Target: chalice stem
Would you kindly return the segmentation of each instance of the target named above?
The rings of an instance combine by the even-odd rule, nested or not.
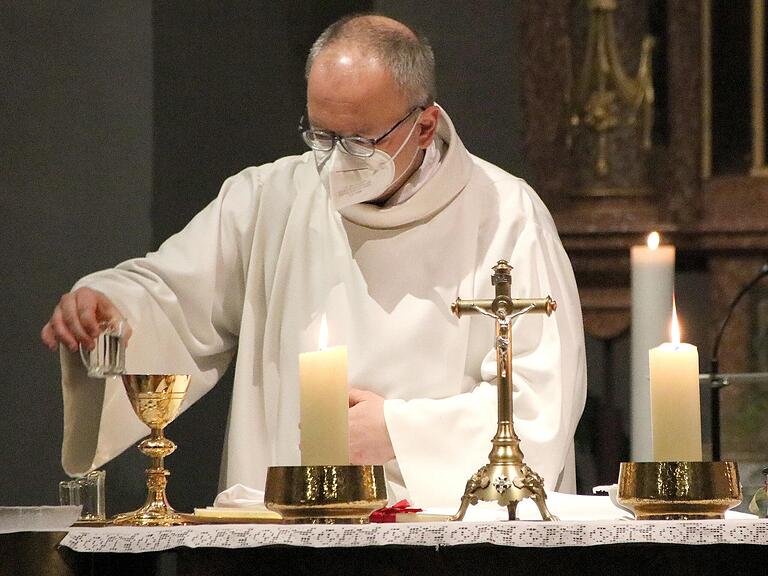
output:
[[[152,428],[150,436],[142,450],[147,455],[151,457],[151,467],[145,471],[147,478],[146,483],[148,490],[147,498],[144,509],[171,514],[175,512],[168,503],[166,494],[167,478],[171,473],[164,466],[164,457],[175,451],[176,445],[164,436],[163,428]]]

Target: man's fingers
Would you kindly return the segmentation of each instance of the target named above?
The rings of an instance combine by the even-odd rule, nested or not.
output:
[[[94,293],[90,290],[80,289],[72,293],[76,303],[76,308],[79,320],[83,328],[93,340],[97,338],[100,332],[99,322],[97,316],[97,311],[98,301]]]
[[[348,395],[350,408],[363,401],[366,400],[368,392],[366,391],[354,388],[351,388]]]
[[[370,401],[374,401],[382,398],[379,395],[369,390],[365,390],[353,388],[351,388],[348,395],[349,401],[349,407],[351,408],[360,403]]]
[[[120,311],[108,298],[99,292],[95,292],[96,298],[96,317],[102,322],[108,322],[111,328],[116,330],[121,322],[123,323],[122,328],[122,338],[125,345],[132,335],[132,328]]]
[[[107,297],[100,293],[96,292],[92,292],[91,294],[93,298],[95,314],[98,316],[99,321],[113,323],[116,325],[122,317],[121,313]]]
[[[49,323],[51,327],[51,330],[58,341],[62,343],[72,352],[76,352],[78,348],[78,343],[76,337],[71,333],[63,319],[61,310],[59,306],[57,306]]]
[[[58,345],[58,341],[56,339],[53,327],[50,321],[43,326],[41,333],[41,338],[46,346],[52,351],[55,351]]]
[[[55,350],[58,343],[62,343],[72,351],[76,352],[80,344],[90,350],[95,346],[96,339],[104,328],[104,323],[108,323],[112,330],[117,330],[122,321],[121,335],[125,344],[130,337],[132,330],[120,312],[108,298],[102,293],[86,287],[83,287],[62,296],[49,321],[41,330],[41,337],[43,341],[51,350]]]
[[[78,308],[78,302],[74,294],[70,293],[62,296],[59,304],[59,308],[61,312],[61,316],[68,329],[75,337],[77,341],[81,342],[89,349],[93,348],[94,341],[86,329],[82,324],[80,318],[81,311]]]

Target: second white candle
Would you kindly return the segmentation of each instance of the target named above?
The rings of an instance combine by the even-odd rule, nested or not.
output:
[[[672,342],[664,343],[649,351],[653,452],[654,461],[702,461],[701,422],[698,353],[696,346],[680,342],[680,336],[675,309],[673,304],[672,327]]]

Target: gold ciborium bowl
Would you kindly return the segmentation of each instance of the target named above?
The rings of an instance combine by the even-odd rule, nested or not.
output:
[[[164,526],[184,524],[184,520],[168,503],[166,495],[167,477],[171,474],[164,466],[164,458],[176,450],[176,445],[164,435],[164,429],[177,415],[189,384],[190,375],[152,375],[124,374],[122,378],[124,386],[134,411],[140,420],[150,428],[151,434],[138,445],[139,450],[151,459],[151,467],[146,470],[148,495],[145,505],[138,510],[116,516],[111,522],[117,525]]]
[[[736,462],[726,461],[713,462],[624,462],[620,464],[618,495],[618,502],[633,512],[636,519],[642,520],[723,519],[725,511],[739,505],[742,495]]]
[[[312,466],[281,466],[268,468],[265,492],[265,503],[267,508],[282,515],[284,523],[344,524],[366,524],[372,512],[386,505],[387,497],[383,467],[370,465],[328,466]]]

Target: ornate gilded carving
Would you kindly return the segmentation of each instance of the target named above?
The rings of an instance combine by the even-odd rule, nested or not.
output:
[[[570,96],[569,131],[568,144],[569,148],[586,146],[593,163],[591,174],[581,193],[591,196],[648,194],[650,190],[644,182],[632,188],[613,187],[607,179],[611,174],[609,135],[622,126],[638,127],[641,147],[646,151],[651,149],[651,135],[653,120],[654,95],[651,58],[655,40],[647,35],[643,40],[637,75],[633,78],[627,75],[623,67],[617,46],[613,17],[616,6],[615,0],[589,0],[588,5],[590,12],[587,42],[583,64],[577,79],[575,88]]]

